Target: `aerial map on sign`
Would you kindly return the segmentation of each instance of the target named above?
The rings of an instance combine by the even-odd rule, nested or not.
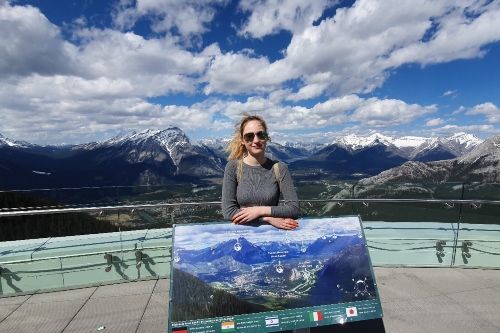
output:
[[[300,219],[298,228],[292,231],[279,230],[270,225],[235,225],[230,223],[186,224],[174,226],[172,255],[173,265],[171,280],[170,329],[175,332],[267,332],[377,318],[382,316],[376,285],[359,217],[354,216],[332,218]]]

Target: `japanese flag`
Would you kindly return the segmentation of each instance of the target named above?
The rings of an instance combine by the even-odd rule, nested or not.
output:
[[[353,317],[358,315],[357,308],[355,307],[348,307],[350,308],[346,308],[346,316],[349,317]]]

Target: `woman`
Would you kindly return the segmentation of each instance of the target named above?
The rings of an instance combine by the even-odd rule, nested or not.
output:
[[[230,155],[225,170],[222,191],[222,211],[225,219],[230,219],[236,224],[243,224],[259,220],[263,223],[268,223],[280,229],[291,230],[297,227],[299,223],[295,220],[299,215],[300,211],[296,191],[286,165],[282,162],[272,161],[265,156],[265,148],[269,138],[265,121],[261,116],[245,114],[235,127],[235,134],[228,148]],[[280,190],[283,195],[285,205],[279,206]]]

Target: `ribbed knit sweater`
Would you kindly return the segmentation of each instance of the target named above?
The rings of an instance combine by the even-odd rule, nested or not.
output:
[[[268,158],[266,162],[259,166],[252,166],[242,163],[242,174],[238,185],[238,177],[236,173],[237,165],[237,160],[230,160],[227,164],[225,168],[222,191],[222,211],[225,219],[230,220],[242,207],[261,206],[271,206],[271,216],[297,219],[300,212],[297,194],[287,167],[283,162],[276,162]],[[283,200],[284,198],[284,205],[279,205],[280,192],[279,187],[279,183],[274,173],[273,168],[274,163],[279,163]]]

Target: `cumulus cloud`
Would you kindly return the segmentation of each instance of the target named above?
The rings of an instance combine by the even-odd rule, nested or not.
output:
[[[289,70],[280,63],[273,63],[272,65],[266,57],[252,58],[247,57],[244,53],[231,53],[215,55],[208,69],[205,74],[204,79],[207,83],[204,89],[205,94],[219,93],[234,94],[271,92],[276,89],[280,89],[282,83],[292,77],[293,70]]]
[[[2,43],[0,50],[0,72],[2,76],[8,75],[25,76],[33,74],[46,75],[70,74],[79,72],[76,56],[76,47],[62,39],[59,28],[51,23],[47,19],[38,9],[28,6],[11,6],[8,2],[0,3],[0,39]]]
[[[320,0],[309,2],[301,0],[291,0],[287,1],[273,0],[240,0],[239,5],[242,11],[251,13],[249,17],[239,31],[239,34],[254,38],[260,38],[277,33],[283,30],[287,30],[295,34],[301,33],[323,15],[324,10],[335,5],[337,1],[327,0]]]
[[[500,121],[500,110],[497,106],[490,102],[488,102],[476,106],[467,111],[465,114],[470,115],[476,115],[481,114],[485,115],[489,123],[499,123]]]
[[[184,38],[188,38],[202,34],[209,29],[205,26],[212,21],[216,13],[217,8],[225,6],[230,0],[139,0],[135,1],[125,0],[121,0],[118,4],[114,13],[113,18],[115,26],[121,29],[129,29],[133,27],[137,21],[143,18],[149,18],[152,23],[151,26],[152,30],[158,33],[163,33],[175,31]]]
[[[269,124],[274,124],[282,130],[315,129],[336,125],[341,125],[357,123],[365,128],[369,126],[384,127],[406,124],[430,113],[436,112],[436,106],[421,106],[417,104],[410,105],[398,100],[380,100],[376,98],[364,99],[356,95],[349,95],[337,98],[331,98],[324,102],[317,103],[310,108],[297,106],[285,106],[261,97],[249,97],[246,102],[231,102],[224,106],[223,114],[229,118],[235,121],[239,118],[242,112],[255,113],[262,115]]]
[[[439,118],[432,118],[434,119],[429,119],[425,124],[426,127],[433,127],[441,125],[446,122],[443,119]]]
[[[436,105],[411,104],[397,99],[366,98],[385,82],[400,65],[413,64],[425,65],[484,56],[487,51],[484,46],[500,40],[500,3],[496,1],[458,0],[451,4],[437,1],[357,0],[349,8],[334,0],[302,1],[244,0],[238,1],[237,19],[230,18],[240,38],[233,49],[202,38],[217,25],[216,19],[221,10],[231,7],[229,0],[119,0],[112,13],[113,24],[103,28],[92,26],[92,20],[79,13],[64,29],[55,25],[38,8],[0,0],[0,37],[4,47],[0,48],[0,111],[2,115],[0,133],[20,139],[59,138],[124,129],[142,130],[150,126],[177,125],[186,131],[227,128],[244,111],[260,113],[283,130],[314,129],[337,126],[385,128],[409,123],[438,111]],[[267,48],[274,45],[262,45],[266,37],[287,30],[291,39],[279,59],[268,57]],[[484,103],[470,109],[461,107],[453,114],[482,115],[491,123],[499,123],[498,109],[493,103]],[[440,117],[427,120],[427,126],[440,126]],[[333,17],[323,17],[334,6],[338,6]],[[453,95],[457,91],[446,91],[443,96]],[[139,21],[142,29],[134,29]]]
[[[416,104],[407,104],[400,100],[387,99],[383,100],[379,100],[375,98],[370,98],[365,101],[353,114],[351,119],[362,122],[369,126],[385,127],[390,125],[407,124],[418,118],[431,113],[435,113],[437,110],[437,105],[423,106]]]
[[[285,61],[289,67],[300,68],[301,76],[305,82],[318,73],[330,73],[328,79],[331,89],[340,93],[361,92],[369,92],[382,85],[388,76],[388,70],[410,63],[429,64],[482,56],[484,52],[482,46],[491,42],[498,41],[500,37],[500,26],[493,23],[500,18],[500,4],[493,2],[457,1],[451,6],[443,2],[430,2],[422,0],[407,2],[392,0],[377,1],[369,0],[358,0],[353,7],[338,9],[334,17],[323,21],[317,26],[311,26],[301,34],[294,35],[290,44],[287,48]]]

